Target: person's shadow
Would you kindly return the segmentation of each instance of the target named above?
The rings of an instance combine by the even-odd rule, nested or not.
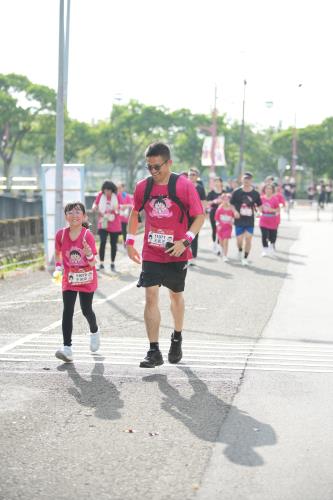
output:
[[[196,436],[200,439],[211,442],[221,442],[227,445],[224,451],[225,456],[233,463],[246,466],[260,466],[264,464],[264,460],[255,448],[262,446],[275,445],[277,440],[275,432],[272,427],[253,418],[233,405],[226,403],[210,392],[206,384],[189,368],[179,368],[184,371],[193,390],[193,395],[189,398],[183,397],[178,390],[169,383],[166,375],[159,374],[143,377],[144,382],[157,382],[160,390],[164,396],[161,407],[173,417],[180,421]],[[227,432],[222,426],[229,414],[228,428]]]
[[[97,418],[115,420],[121,418],[120,410],[124,405],[123,401],[120,397],[120,393],[114,384],[104,377],[104,365],[102,362],[105,357],[94,356],[95,361],[95,365],[91,373],[91,380],[87,380],[80,375],[76,369],[74,363],[66,363],[57,368],[60,371],[67,371],[68,375],[76,386],[68,389],[69,394],[71,394],[80,405],[93,409]]]

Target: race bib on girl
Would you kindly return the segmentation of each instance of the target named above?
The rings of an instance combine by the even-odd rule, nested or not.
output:
[[[174,239],[174,234],[172,230],[166,229],[168,230],[161,229],[151,228],[148,233],[147,237],[148,241],[149,246],[161,247],[165,247],[166,242],[170,242],[173,243]]]
[[[232,219],[233,218],[229,215],[224,214],[220,216],[220,221],[222,222],[231,224]]]
[[[89,284],[93,282],[93,269],[89,266],[82,268],[75,268],[71,267],[68,273],[68,283],[72,285],[84,285]]]

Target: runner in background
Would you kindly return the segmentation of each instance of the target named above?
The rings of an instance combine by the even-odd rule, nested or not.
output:
[[[62,320],[63,346],[56,351],[55,356],[66,362],[73,361],[72,342],[73,318],[76,299],[78,292],[82,312],[89,324],[90,330],[90,351],[95,352],[100,348],[100,335],[92,305],[94,293],[97,288],[97,275],[95,267],[96,261],[95,257],[97,253],[94,237],[89,230],[85,208],[81,202],[67,203],[64,210],[67,223],[69,227],[61,229],[56,233],[55,244],[56,271],[62,269],[63,274],[62,281],[63,311]]]
[[[273,184],[267,184],[264,188],[264,192],[261,196],[262,205],[261,208],[261,214],[259,224],[262,236],[262,247],[263,245],[262,257],[266,257],[268,255],[273,255],[274,253],[277,236],[277,232],[279,221],[278,216],[280,209],[279,199],[275,195],[275,188]]]
[[[104,269],[104,264],[105,250],[108,237],[110,235],[111,253],[111,271],[115,272],[115,260],[117,252],[117,246],[119,234],[121,234],[121,221],[119,213],[119,204],[117,194],[117,186],[111,181],[105,181],[93,204],[92,209],[98,211],[98,232],[100,239],[99,255],[100,261],[99,269]]]
[[[235,222],[234,220],[238,251],[238,257],[244,266],[248,266],[248,258],[251,248],[252,240],[254,229],[254,218],[257,207],[261,206],[261,199],[258,191],[253,188],[252,183],[253,175],[249,172],[245,172],[242,178],[243,185],[236,189],[232,194],[230,202],[234,211]]]
[[[209,217],[211,225],[212,230],[213,250],[215,254],[220,255],[220,248],[216,233],[216,222],[215,215],[218,207],[222,201],[221,195],[225,192],[223,185],[223,181],[221,177],[216,177],[214,180],[214,189],[207,194],[207,208],[209,211]]]
[[[206,195],[205,190],[203,184],[199,179],[200,171],[195,167],[191,167],[189,170],[188,177],[189,179],[195,187],[200,199],[202,204],[203,209],[204,213],[206,209]],[[193,266],[196,264],[196,260],[198,252],[198,241],[199,233],[197,233],[191,244],[191,248],[193,256],[193,258],[190,262],[190,265]]]
[[[125,191],[125,183],[118,183],[117,187],[118,189],[118,195],[119,211],[121,223],[121,228],[124,247],[126,242],[127,230],[127,226],[130,212],[133,206],[133,198],[130,194]]]
[[[224,193],[221,197],[221,203],[217,209],[215,215],[215,219],[217,227],[217,236],[221,246],[222,250],[223,261],[228,263],[228,244],[232,234],[232,229],[234,218],[234,213],[230,202],[231,194]]]

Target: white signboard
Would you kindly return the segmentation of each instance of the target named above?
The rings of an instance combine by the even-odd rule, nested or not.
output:
[[[43,217],[44,239],[44,245],[46,260],[46,264],[49,265],[54,262],[55,240],[55,180],[56,168],[55,164],[42,164],[42,182],[43,204]],[[65,164],[63,172],[63,206],[72,201],[80,201],[84,203],[84,164]],[[63,223],[65,228],[65,217]]]
[[[225,141],[223,136],[216,137],[215,150],[215,166],[224,166],[226,165],[224,149],[224,143]],[[202,155],[201,162],[202,166],[212,166],[212,137],[205,137],[202,150]]]

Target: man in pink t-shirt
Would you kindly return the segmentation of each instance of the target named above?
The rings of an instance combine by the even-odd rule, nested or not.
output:
[[[178,176],[171,172],[172,161],[169,148],[165,143],[157,142],[148,146],[145,155],[148,169],[152,176],[137,183],[134,194],[134,202],[128,224],[128,231],[126,242],[128,256],[136,263],[141,263],[141,258],[134,245],[138,224],[139,213],[142,208],[145,213],[145,230],[142,257],[142,271],[137,285],[146,289],[146,301],[144,315],[146,330],[150,343],[150,347],[144,360],[140,363],[140,367],[151,368],[163,364],[163,357],[159,349],[159,339],[160,311],[158,306],[159,294],[159,288],[162,284],[169,289],[174,326],[168,358],[170,363],[178,363],[182,357],[182,332],[185,308],[183,294],[187,269],[187,263],[192,257],[190,246],[192,241],[204,222],[205,218],[201,202],[194,185],[183,176]],[[176,189],[174,193],[171,185]],[[189,228],[189,219],[191,223]]]

